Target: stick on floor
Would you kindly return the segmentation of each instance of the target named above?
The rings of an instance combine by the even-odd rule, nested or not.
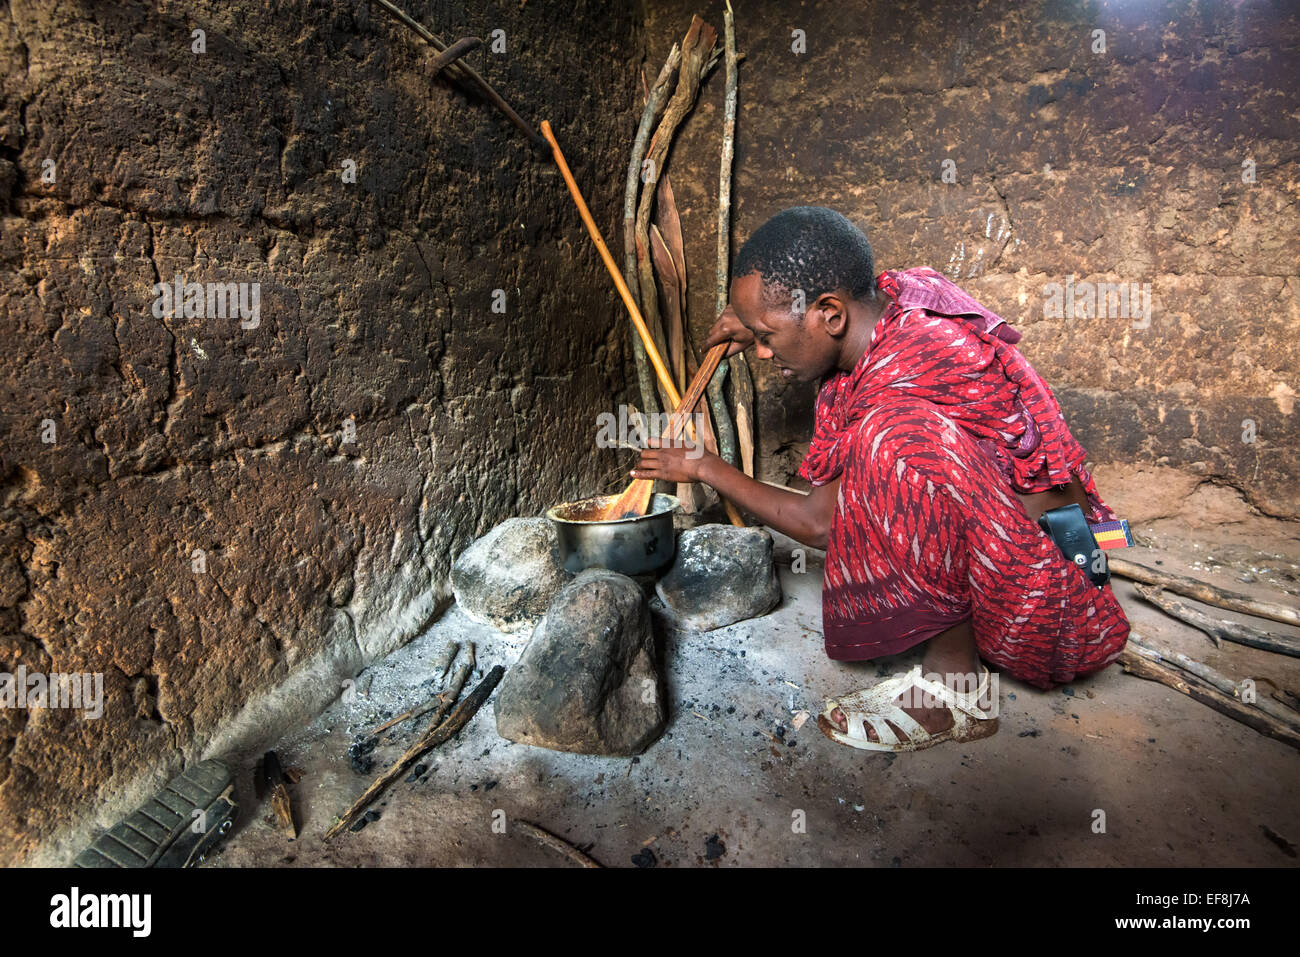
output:
[[[1300,732],[1270,716],[1204,683],[1190,673],[1180,671],[1150,658],[1139,648],[1129,645],[1121,654],[1118,660],[1124,671],[1162,684],[1190,697],[1215,710],[1251,727],[1260,733],[1284,742],[1294,748],[1300,749]]]
[[[1111,572],[1134,581],[1156,586],[1205,603],[1254,616],[1300,626],[1300,609],[1262,600],[1255,599],[1243,594],[1224,590],[1189,577],[1163,572],[1117,557],[1111,557],[1107,563]]]
[[[418,740],[388,769],[375,780],[371,785],[325,834],[324,839],[328,841],[353,824],[370,805],[424,753],[455,736],[487,700],[505,673],[504,666],[496,665],[441,725],[435,720]]]
[[[1143,599],[1162,610],[1167,614],[1182,621],[1207,634],[1216,646],[1224,640],[1268,651],[1300,658],[1300,639],[1279,634],[1266,632],[1241,623],[1208,615],[1183,603],[1167,598],[1160,589],[1136,585],[1136,590]]]

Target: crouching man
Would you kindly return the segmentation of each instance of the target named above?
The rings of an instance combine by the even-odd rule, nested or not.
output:
[[[1130,627],[1109,586],[1097,587],[1036,523],[1043,511],[1077,503],[1090,523],[1115,520],[1084,466],[1086,452],[1072,436],[1052,391],[1018,350],[1019,333],[933,269],[876,272],[868,238],[839,213],[820,207],[796,207],[775,215],[749,238],[735,259],[728,306],[710,332],[706,347],[732,340],[728,356],[752,346],[791,380],[820,382],[812,444],[798,471],[814,488],[807,496],[758,483],[715,455],[656,445],[642,453],[633,478],[704,482],[778,531],[826,552],[823,603],[824,647],[833,660],[861,660],[893,655],[925,643],[923,662],[910,671],[828,702],[818,724],[833,741],[868,750],[906,751],[989,736],[998,726],[985,662],[1044,690],[1101,669],[1119,657]]]

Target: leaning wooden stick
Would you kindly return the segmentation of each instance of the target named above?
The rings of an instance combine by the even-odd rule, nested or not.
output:
[[[1300,640],[1280,634],[1265,632],[1247,625],[1221,618],[1212,617],[1183,603],[1168,598],[1158,589],[1138,585],[1135,589],[1143,599],[1174,617],[1207,634],[1216,646],[1223,640],[1293,657],[1300,657]]]
[[[654,85],[647,94],[645,107],[633,145],[625,182],[624,211],[624,232],[625,282],[630,288],[639,286],[636,256],[635,223],[636,202],[643,170],[643,159],[652,128],[662,111],[681,59],[681,50],[675,43]],[[648,413],[657,413],[660,408],[645,348],[639,337],[633,339],[633,348],[643,409]]]
[[[664,171],[658,182],[654,219],[650,227],[651,252],[655,273],[659,281],[665,311],[662,317],[667,329],[670,370],[679,386],[684,388],[688,382],[686,370],[686,344],[690,339],[687,272],[685,259],[683,231],[669,175]]]
[[[653,187],[667,166],[667,156],[677,129],[694,106],[702,79],[708,73],[709,61],[715,46],[716,32],[696,14],[681,44],[681,59],[676,87],[649,145],[644,165],[650,179],[641,191],[634,223],[638,279],[645,324],[657,347],[664,351],[667,342],[661,326],[650,249],[649,222],[656,191]],[[666,389],[666,408],[676,408],[680,397]]]
[[[729,300],[731,188],[736,113],[739,55],[737,55],[734,18],[729,1],[724,18],[726,79],[723,138],[720,172],[718,227],[718,292],[715,300],[718,315],[724,310]],[[753,384],[744,355],[740,353],[727,360],[735,415],[734,425],[728,420],[726,424],[734,437],[732,448],[733,464],[752,477],[754,473],[753,450]],[[707,391],[715,419],[720,415],[726,420],[727,410],[722,391],[724,375],[717,371]],[[733,525],[744,527],[744,522],[734,504],[723,497],[724,505]],[[715,430],[719,435],[719,454],[725,458],[720,424]]]
[[[664,228],[662,233],[658,225],[651,226],[651,241],[655,270],[662,284],[666,309],[664,316],[669,333],[670,366],[676,381],[686,383],[685,371],[688,366],[694,366],[691,372],[692,380],[698,370],[689,333],[685,293],[686,275],[683,237],[669,178],[666,172],[660,179],[656,212]],[[698,417],[700,438],[705,449],[714,454],[720,453],[710,419],[710,406],[705,400],[686,413]],[[693,511],[692,495],[694,486],[690,483],[680,483],[676,492],[687,511]],[[743,526],[743,519],[730,501],[722,498],[722,502],[730,520],[737,526]]]
[[[1192,578],[1159,571],[1116,557],[1108,559],[1109,569],[1114,573],[1132,580],[1160,587],[1202,602],[1231,610],[1288,624],[1300,626],[1300,609],[1255,599],[1245,595],[1220,589]]]
[[[582,867],[596,869],[602,868],[601,864],[560,838],[531,823],[523,821],[516,821],[514,826],[540,843],[560,853],[567,858]]]
[[[483,41],[477,37],[465,37],[455,42],[435,57],[429,65],[430,76],[436,76],[447,67],[469,53],[481,46]]]
[[[656,204],[656,222],[650,225],[651,255],[654,267],[653,271],[659,285],[661,318],[667,330],[667,361],[675,382],[682,388],[686,388],[686,345],[689,340],[685,322],[683,274],[679,269],[675,248],[670,250],[669,244],[677,241],[671,234],[676,225],[675,211],[669,212],[671,192],[666,172],[660,179],[658,200]],[[687,513],[695,511],[692,483],[677,483],[675,493]],[[709,432],[694,410],[690,413],[698,419],[702,437]]]
[[[519,129],[538,147],[545,148],[545,141],[524,121],[480,74],[466,63],[454,58],[439,69],[454,79],[473,84]],[[449,48],[438,36],[411,17],[389,0],[378,0],[379,4],[402,24],[414,32],[442,54],[447,52]]]
[[[561,151],[548,121],[543,120],[541,124],[542,133],[551,145],[556,163],[569,189],[584,223],[620,294],[654,368],[659,381],[675,408],[681,405],[681,396],[628,287],[619,272]],[[743,526],[743,520],[732,504],[725,502],[732,525]],[[700,441],[689,417],[685,421],[685,428],[692,441]]]
[[[627,285],[620,274],[564,157],[548,121],[542,120],[541,125],[542,134],[551,145],[555,161],[578,209],[581,218],[625,305],[650,359],[662,388],[672,401],[674,407],[680,404],[681,397],[635,301]]]
[[[356,822],[362,813],[424,753],[454,737],[485,703],[505,673],[504,666],[496,665],[441,725],[435,720],[416,743],[409,748],[393,765],[377,778],[357,800],[323,836],[328,841]]]
[[[1166,685],[1266,735],[1281,741],[1300,750],[1300,733],[1262,712],[1202,683],[1193,676],[1178,671],[1143,654],[1141,649],[1129,646],[1122,651],[1118,660],[1124,671]]]
[[[737,106],[739,56],[736,49],[735,18],[728,0],[724,16],[724,43],[726,74],[725,100],[721,155],[718,216],[716,312],[720,315],[729,303],[731,190]],[[727,360],[729,376],[719,371],[709,387],[710,404],[726,408],[723,395],[724,379],[728,384],[734,410],[735,460],[730,462],[750,477],[754,477],[753,406],[753,381],[743,351]]]
[[[660,383],[675,408],[681,406],[682,398],[627,285],[620,274],[565,159],[548,121],[543,120],[541,124],[542,134],[551,145],[556,163],[571,193],[583,222],[617,288],[650,359]],[[693,441],[700,441],[688,416],[685,420],[686,431]],[[732,514],[733,524],[741,524],[738,514]]]

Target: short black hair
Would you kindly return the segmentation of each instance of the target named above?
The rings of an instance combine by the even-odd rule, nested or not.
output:
[[[812,304],[821,294],[846,289],[857,299],[870,300],[876,297],[877,287],[872,249],[864,233],[840,213],[825,207],[801,206],[783,210],[770,218],[749,237],[736,256],[731,278],[736,279],[758,272],[763,280],[763,299],[771,306],[783,305],[796,289],[803,291],[807,303]]]

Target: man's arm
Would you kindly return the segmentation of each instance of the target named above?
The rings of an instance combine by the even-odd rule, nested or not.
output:
[[[753,513],[765,524],[810,547],[825,549],[838,495],[839,479],[814,489],[807,495],[771,486],[753,479],[715,455],[707,452],[692,458],[684,447],[652,447],[642,451],[639,466],[630,474],[637,479],[661,479],[671,482],[702,482],[716,489],[719,494]]]
[[[810,547],[825,549],[838,495],[839,479],[814,489],[807,495],[774,487],[754,480],[712,453],[687,455],[681,446],[661,448],[653,438],[648,449],[643,450],[637,467],[631,474],[633,478],[658,479],[673,482],[702,482],[711,486],[726,498],[755,514],[765,524]],[[724,341],[733,340],[725,355],[732,356],[754,344],[754,335],[740,320],[732,307],[728,305],[710,330],[705,343],[706,350]]]

